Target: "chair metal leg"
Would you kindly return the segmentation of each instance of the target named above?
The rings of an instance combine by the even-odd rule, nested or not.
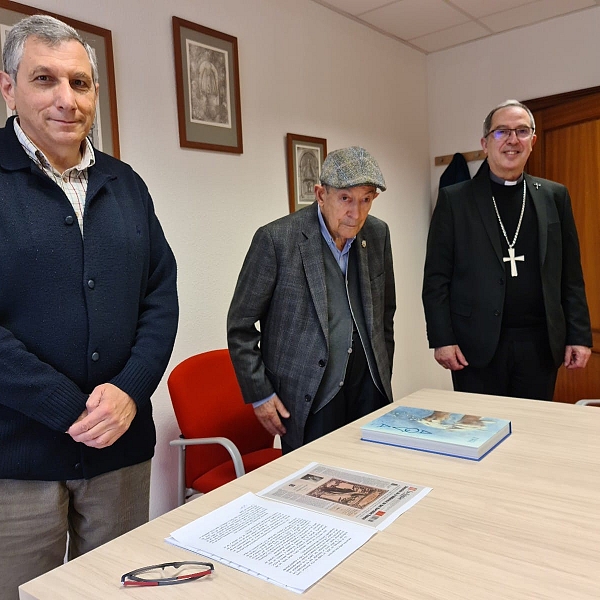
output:
[[[179,446],[178,473],[178,506],[182,506],[184,504],[185,500],[186,485],[185,484],[185,458],[186,446]]]
[[[224,447],[228,452],[233,462],[236,477],[240,477],[245,474],[245,470],[242,457],[238,449],[232,441],[223,437],[186,439],[180,436],[180,438],[169,442],[170,446],[178,446],[180,450],[179,454],[178,477],[178,502],[181,507],[185,502],[186,491],[185,480],[185,448],[189,445],[205,445],[218,444]]]

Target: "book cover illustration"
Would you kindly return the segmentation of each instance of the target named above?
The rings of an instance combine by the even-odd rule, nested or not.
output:
[[[500,440],[510,433],[510,421],[501,419],[426,409],[401,406],[397,407],[362,427],[362,438],[371,441],[378,441],[433,451],[464,453],[470,454],[469,449],[476,454],[477,449],[487,448],[495,442]]]

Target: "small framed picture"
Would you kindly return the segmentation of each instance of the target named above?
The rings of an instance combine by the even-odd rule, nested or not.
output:
[[[241,110],[237,38],[173,16],[173,34],[174,40],[176,85],[180,146],[184,147],[241,154],[243,150]]]
[[[98,65],[99,89],[99,95],[96,110],[96,117],[89,135],[94,146],[98,149],[117,158],[120,156],[115,80],[111,31],[57,14],[7,0],[0,0],[0,56],[8,31],[19,21],[28,16],[35,14],[46,14],[54,17],[75,28],[94,51]],[[5,120],[11,116],[11,112],[5,102],[0,97],[0,125],[4,126]]]
[[[326,139],[287,133],[287,158],[289,201],[290,212],[294,212],[313,203],[315,199],[314,186],[319,183],[321,168],[327,152],[327,144]]]

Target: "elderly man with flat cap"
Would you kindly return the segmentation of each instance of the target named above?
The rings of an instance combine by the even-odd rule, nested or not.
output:
[[[245,402],[253,404],[257,418],[272,435],[281,434],[284,454],[392,402],[391,376],[394,347],[393,321],[396,305],[390,234],[387,224],[369,214],[374,200],[387,187],[376,160],[363,148],[351,147],[331,152],[324,161],[319,185],[315,186],[316,203],[261,227],[255,234],[241,270],[228,315],[228,346]]]

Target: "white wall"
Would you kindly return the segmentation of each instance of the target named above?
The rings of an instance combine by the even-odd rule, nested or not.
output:
[[[372,212],[387,221],[391,227],[398,292],[397,349],[393,386],[397,397],[425,386],[434,387],[440,372],[427,348],[420,293],[424,248],[429,216],[429,161],[425,56],[308,0],[173,0],[153,3],[143,0],[35,0],[35,6],[112,30],[115,57],[121,154],[142,175],[152,192],[158,214],[178,260],[181,313],[179,332],[170,368],[190,355],[226,345],[225,317],[241,263],[256,227],[288,213],[284,135],[289,132],[326,138],[329,150],[355,144],[366,146],[378,159],[390,189],[379,197]],[[180,148],[178,140],[171,21],[174,15],[238,37],[239,47],[244,153],[240,156]],[[167,443],[179,434],[164,381],[153,398],[158,434],[151,495],[151,510],[153,517],[176,505],[176,452]]]
[[[433,167],[433,158],[437,156],[480,149],[483,119],[495,105],[509,98],[526,100],[600,85],[599,37],[600,25],[600,7],[598,7],[506,33],[427,56],[432,198],[435,202],[440,177],[445,167]],[[469,163],[472,175],[481,163]]]

